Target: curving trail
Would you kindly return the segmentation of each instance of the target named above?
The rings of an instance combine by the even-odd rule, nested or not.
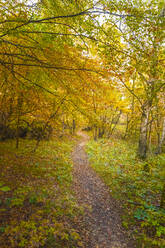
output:
[[[73,152],[74,172],[74,188],[79,204],[83,205],[85,209],[84,217],[82,217],[81,223],[78,224],[78,228],[86,248],[132,248],[136,247],[133,242],[129,237],[128,233],[122,228],[120,216],[121,214],[121,209],[117,201],[112,198],[106,186],[97,174],[93,170],[89,165],[88,162],[87,156],[84,149],[85,144],[88,140],[88,136],[80,131],[78,134],[82,137],[81,141],[78,143]]]

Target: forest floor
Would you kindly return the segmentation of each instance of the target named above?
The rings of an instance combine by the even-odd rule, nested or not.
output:
[[[104,138],[95,141],[87,136],[84,132],[79,132],[77,136],[72,137],[69,135],[62,138],[57,138],[47,141],[42,141],[36,152],[32,152],[36,144],[36,140],[24,139],[20,139],[20,144],[17,150],[15,146],[15,140],[0,141],[0,248],[16,248],[20,247],[29,248],[34,248],[38,247],[47,248],[57,247],[74,248],[134,248],[140,247],[151,248],[165,247],[165,242],[164,238],[165,230],[165,210],[160,208],[161,191],[164,183],[164,165],[165,159],[164,154],[157,156],[153,155],[143,162],[136,157],[136,153],[137,145],[128,140],[124,140],[114,136],[109,139]],[[150,170],[146,171],[144,169],[147,163]]]
[[[136,247],[133,240],[130,238],[129,231],[123,228],[121,222],[122,209],[121,204],[111,196],[107,186],[106,186],[102,180],[94,171],[89,165],[87,155],[85,151],[85,146],[89,139],[87,135],[79,131],[78,135],[81,136],[81,140],[79,142],[76,146],[73,152],[74,174],[74,188],[79,204],[83,205],[85,210],[81,222],[78,226],[78,229],[80,229],[80,236],[84,238],[83,242],[87,248],[125,248],[123,247],[131,248]]]

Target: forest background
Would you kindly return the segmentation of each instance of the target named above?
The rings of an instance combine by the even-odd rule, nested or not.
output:
[[[127,229],[130,223],[137,226],[135,235],[145,247],[164,247],[165,242],[163,237],[165,233],[164,221],[165,197],[164,170],[165,114],[164,47],[164,20],[165,10],[164,1],[158,0],[144,1],[139,0],[113,1],[102,0],[98,1],[46,0],[36,2],[13,0],[0,0],[0,7],[0,110],[0,122],[1,156],[0,161],[1,173],[0,177],[1,241],[4,247],[45,247],[49,247],[53,242],[68,247],[81,246],[80,238],[75,228],[68,226],[67,222],[74,222],[75,214],[79,215],[81,210],[77,205],[70,189],[72,181],[72,163],[70,155],[75,142],[76,131],[83,128],[94,138],[87,144],[87,151],[91,164],[113,191],[114,196],[121,199],[124,195],[125,209],[129,210],[130,215],[124,217],[123,224]],[[122,185],[124,194],[119,195],[119,189]],[[55,195],[53,188],[54,182],[57,186],[57,191]],[[67,208],[62,208],[65,201]],[[53,198],[57,198],[53,206]],[[29,234],[32,229],[34,234]],[[54,241],[54,232],[56,236]]]

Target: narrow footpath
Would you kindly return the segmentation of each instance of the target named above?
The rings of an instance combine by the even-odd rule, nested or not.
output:
[[[107,187],[100,178],[89,165],[86,153],[84,147],[88,140],[88,136],[82,132],[78,133],[82,138],[75,148],[73,153],[74,171],[74,188],[79,204],[84,205],[85,213],[78,228],[80,230],[80,234],[83,239],[84,247],[89,248],[132,248],[136,247],[133,241],[131,240],[127,231],[123,229],[121,222],[121,209],[117,201],[112,198],[109,192]]]

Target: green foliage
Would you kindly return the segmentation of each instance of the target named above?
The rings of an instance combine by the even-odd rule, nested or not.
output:
[[[141,241],[145,243],[146,247],[164,247],[164,234],[165,230],[164,226],[165,220],[165,211],[159,207],[162,187],[163,189],[164,177],[164,163],[165,157],[164,155],[152,156],[145,161],[140,160],[136,156],[136,145],[130,142],[127,142],[123,140],[117,140],[112,138],[108,140],[102,139],[97,142],[93,141],[90,141],[87,146],[87,151],[90,162],[92,166],[103,179],[108,186],[113,196],[124,201],[125,213],[126,217],[123,221],[123,225],[127,228],[130,224],[140,226],[141,228],[138,227],[138,235]]]
[[[5,232],[5,228],[6,227],[2,226],[0,228],[0,233],[4,233]]]
[[[6,192],[10,191],[10,187],[6,186],[2,186],[4,187],[0,187],[0,191]]]

